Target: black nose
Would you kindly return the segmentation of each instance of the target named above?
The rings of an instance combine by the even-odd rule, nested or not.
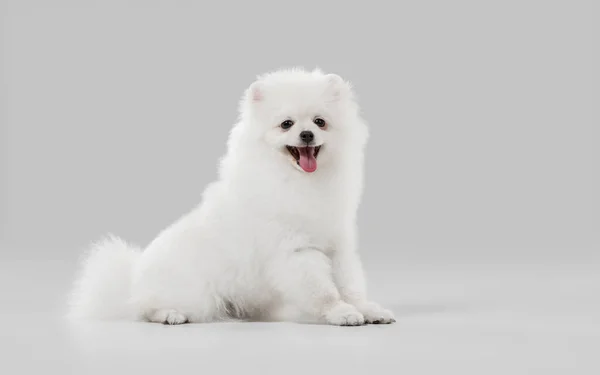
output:
[[[302,131],[299,136],[300,136],[301,140],[307,143],[309,143],[313,141],[314,139],[314,134],[311,132],[313,131]]]

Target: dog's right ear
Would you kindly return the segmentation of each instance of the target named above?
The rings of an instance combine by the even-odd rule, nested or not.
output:
[[[248,97],[250,101],[254,103],[262,101],[264,98],[264,91],[260,82],[258,81],[254,81],[250,86],[248,90]]]

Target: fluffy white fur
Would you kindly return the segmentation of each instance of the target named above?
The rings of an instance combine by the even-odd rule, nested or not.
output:
[[[143,251],[115,237],[110,237],[94,245],[85,257],[70,300],[70,315],[75,318],[143,320],[171,324],[235,320],[321,322],[337,325],[360,325],[366,323],[390,323],[394,321],[392,313],[367,299],[363,269],[358,255],[356,217],[363,186],[363,150],[368,137],[367,125],[362,119],[350,84],[337,75],[291,68],[259,76],[246,91],[240,103],[240,118],[230,133],[227,152],[220,164],[218,179],[206,188],[201,204],[167,228]],[[313,131],[315,146],[321,145],[316,172],[308,173],[301,169],[285,145],[302,146],[299,135],[302,130]],[[291,129],[285,130],[279,125],[288,118],[295,122]],[[326,121],[327,127],[320,127],[313,121],[317,115]]]

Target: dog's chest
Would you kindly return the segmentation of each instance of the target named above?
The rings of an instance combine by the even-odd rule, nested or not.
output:
[[[242,221],[245,233],[254,238],[259,248],[277,248],[312,246],[325,249],[331,247],[351,217],[355,204],[345,192],[348,186],[332,179],[322,179],[317,175],[300,179],[268,179],[262,180],[260,190],[251,185],[244,191],[243,200],[234,203],[238,215],[240,206],[245,208]]]
[[[332,247],[338,237],[344,222],[341,209],[335,206],[336,202],[332,200],[318,200],[313,201],[297,202],[283,202],[267,216],[263,223],[268,230],[259,232],[271,236],[281,243],[272,243],[273,247],[295,249],[305,247],[313,247],[324,251]]]

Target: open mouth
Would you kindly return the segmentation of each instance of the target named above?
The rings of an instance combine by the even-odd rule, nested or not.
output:
[[[319,153],[321,146],[311,147],[299,147],[286,145],[286,148],[296,161],[297,165],[301,167],[305,172],[314,172],[317,168],[317,157]]]

